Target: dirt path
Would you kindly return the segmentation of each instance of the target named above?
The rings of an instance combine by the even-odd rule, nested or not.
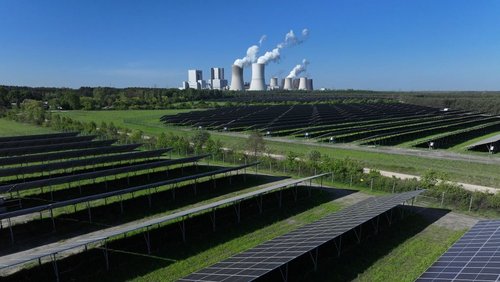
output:
[[[471,191],[478,191],[491,193],[495,194],[499,192],[500,190],[500,189],[492,187],[489,187],[471,184],[466,183],[456,182],[456,184],[460,185],[465,189]],[[391,177],[395,177],[401,179],[411,179],[415,178],[419,180],[420,180],[420,176],[413,175],[394,172],[386,171],[379,171],[382,176]],[[367,168],[364,168],[364,173],[369,173],[371,169]]]

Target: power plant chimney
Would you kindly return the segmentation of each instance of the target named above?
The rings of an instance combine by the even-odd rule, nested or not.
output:
[[[232,65],[232,78],[231,83],[230,90],[238,91],[242,91],[244,90],[243,73],[243,68],[237,65]]]
[[[305,77],[300,77],[299,82],[298,90],[307,90],[307,78]]]
[[[276,77],[272,77],[270,81],[270,88],[271,90],[278,89],[279,89],[278,80],[278,78]]]
[[[307,90],[309,91],[313,91],[313,79],[307,79]]]
[[[291,76],[289,79],[288,77],[284,79],[283,91],[284,90],[293,90],[293,82]]]
[[[252,79],[251,81],[249,90],[254,91],[265,91],[266,87],[264,79],[264,64],[260,63],[253,63],[252,66]]]

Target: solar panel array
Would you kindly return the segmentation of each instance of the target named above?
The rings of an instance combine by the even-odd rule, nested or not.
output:
[[[209,155],[202,155],[200,156],[196,156],[183,159],[161,160],[145,163],[128,165],[123,167],[113,168],[96,171],[79,173],[70,175],[42,179],[0,186],[0,193],[20,191],[29,189],[55,185],[79,181],[82,181],[102,177],[115,175],[123,173],[129,173],[162,167],[189,162],[194,162]]]
[[[0,149],[0,157],[4,157],[24,155],[33,154],[37,154],[49,152],[69,150],[89,148],[95,148],[105,146],[109,146],[117,141],[115,140],[99,140],[97,141],[84,141],[67,143],[59,144],[54,144],[34,146],[23,147],[13,148],[6,148]]]
[[[420,194],[424,190],[418,190],[394,195],[370,198],[353,205],[329,216],[271,240],[251,249],[233,256],[216,264],[191,274],[179,281],[252,281],[270,272],[279,268],[326,243],[335,239],[343,234],[409,200]]]
[[[450,248],[424,273],[420,277],[417,281],[423,282],[440,281],[500,281],[500,220],[485,220],[479,222]]]
[[[74,136],[78,135],[78,132],[67,132],[63,133],[52,133],[48,134],[28,135],[12,136],[0,137],[0,142],[20,141],[27,140],[35,140],[51,138],[58,137],[60,138]]]
[[[138,148],[142,144],[127,144],[125,145],[120,145],[99,147],[95,148],[83,149],[79,149],[68,151],[56,152],[42,153],[44,154],[26,155],[16,156],[0,158],[0,166],[15,165],[19,165],[29,163],[54,161],[73,158],[81,158],[85,157],[103,155],[119,153],[125,152],[132,151]]]
[[[12,211],[10,212],[0,213],[0,219],[11,218],[33,213],[57,208],[102,199],[109,197],[116,196],[148,189],[182,182],[226,173],[247,168],[256,164],[249,164],[241,166],[225,168],[207,172],[171,179],[161,181],[117,190],[91,195],[53,203]],[[191,158],[186,158],[182,159],[179,159],[179,161],[189,162],[194,160]]]
[[[165,223],[185,218],[218,208],[233,204],[268,193],[286,188],[296,184],[310,180],[325,175],[317,175],[315,176],[299,179],[292,179],[285,182],[240,195],[181,211],[159,217],[154,217],[146,220],[142,219],[118,226],[109,228],[96,232],[85,234],[74,238],[70,238],[55,246],[48,245],[43,248],[37,248],[21,252],[0,257],[0,269],[26,263],[41,258],[91,244],[104,244],[106,239],[149,227],[153,228]],[[255,165],[256,163],[233,168],[227,168],[230,170],[238,170],[246,167]]]
[[[42,172],[46,172],[56,170],[89,166],[103,165],[109,163],[114,163],[124,161],[142,160],[152,158],[157,158],[171,149],[157,149],[159,150],[127,152],[122,154],[116,154],[104,156],[86,158],[75,160],[48,163],[46,164],[40,164],[28,166],[24,166],[7,168],[0,168],[0,177],[28,174]]]

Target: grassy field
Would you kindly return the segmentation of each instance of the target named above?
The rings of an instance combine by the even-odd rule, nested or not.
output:
[[[0,136],[11,136],[22,135],[37,134],[54,133],[54,131],[49,128],[40,127],[28,124],[21,124],[17,122],[4,119],[0,119]]]
[[[368,167],[378,169],[418,175],[424,174],[427,170],[432,169],[446,174],[450,180],[493,187],[500,187],[500,165],[483,164],[470,162],[431,159],[414,156],[407,156],[347,149],[318,147],[313,144],[307,145],[268,141],[267,145],[272,152],[278,154],[285,154],[292,152],[304,154],[313,149],[335,158],[349,158],[361,161]],[[166,114],[174,114],[190,110],[139,110],[137,111],[71,111],[63,112],[59,114],[83,121],[108,122],[112,121],[116,125],[141,130],[146,134],[157,135],[162,132],[171,132],[178,135],[189,136],[194,132],[182,127],[166,126],[159,121],[160,117]],[[245,138],[221,134],[213,132],[213,136],[229,146],[243,149],[245,145]]]

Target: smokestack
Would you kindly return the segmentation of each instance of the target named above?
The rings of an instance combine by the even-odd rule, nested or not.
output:
[[[307,79],[307,90],[309,91],[313,91],[313,79]]]
[[[284,79],[284,84],[283,89],[286,90],[293,90],[293,85],[292,78],[288,78],[288,77]]]
[[[276,77],[272,77],[270,81],[270,89],[279,89],[278,82],[278,78]]]
[[[254,91],[265,91],[266,87],[264,79],[264,64],[260,63],[253,63],[252,66],[252,79],[251,81],[249,90]]]
[[[300,77],[299,82],[298,90],[307,90],[307,78],[305,77]]]
[[[243,68],[237,65],[233,65],[232,68],[232,78],[231,83],[230,90],[238,91],[242,91],[244,90],[243,75]]]

